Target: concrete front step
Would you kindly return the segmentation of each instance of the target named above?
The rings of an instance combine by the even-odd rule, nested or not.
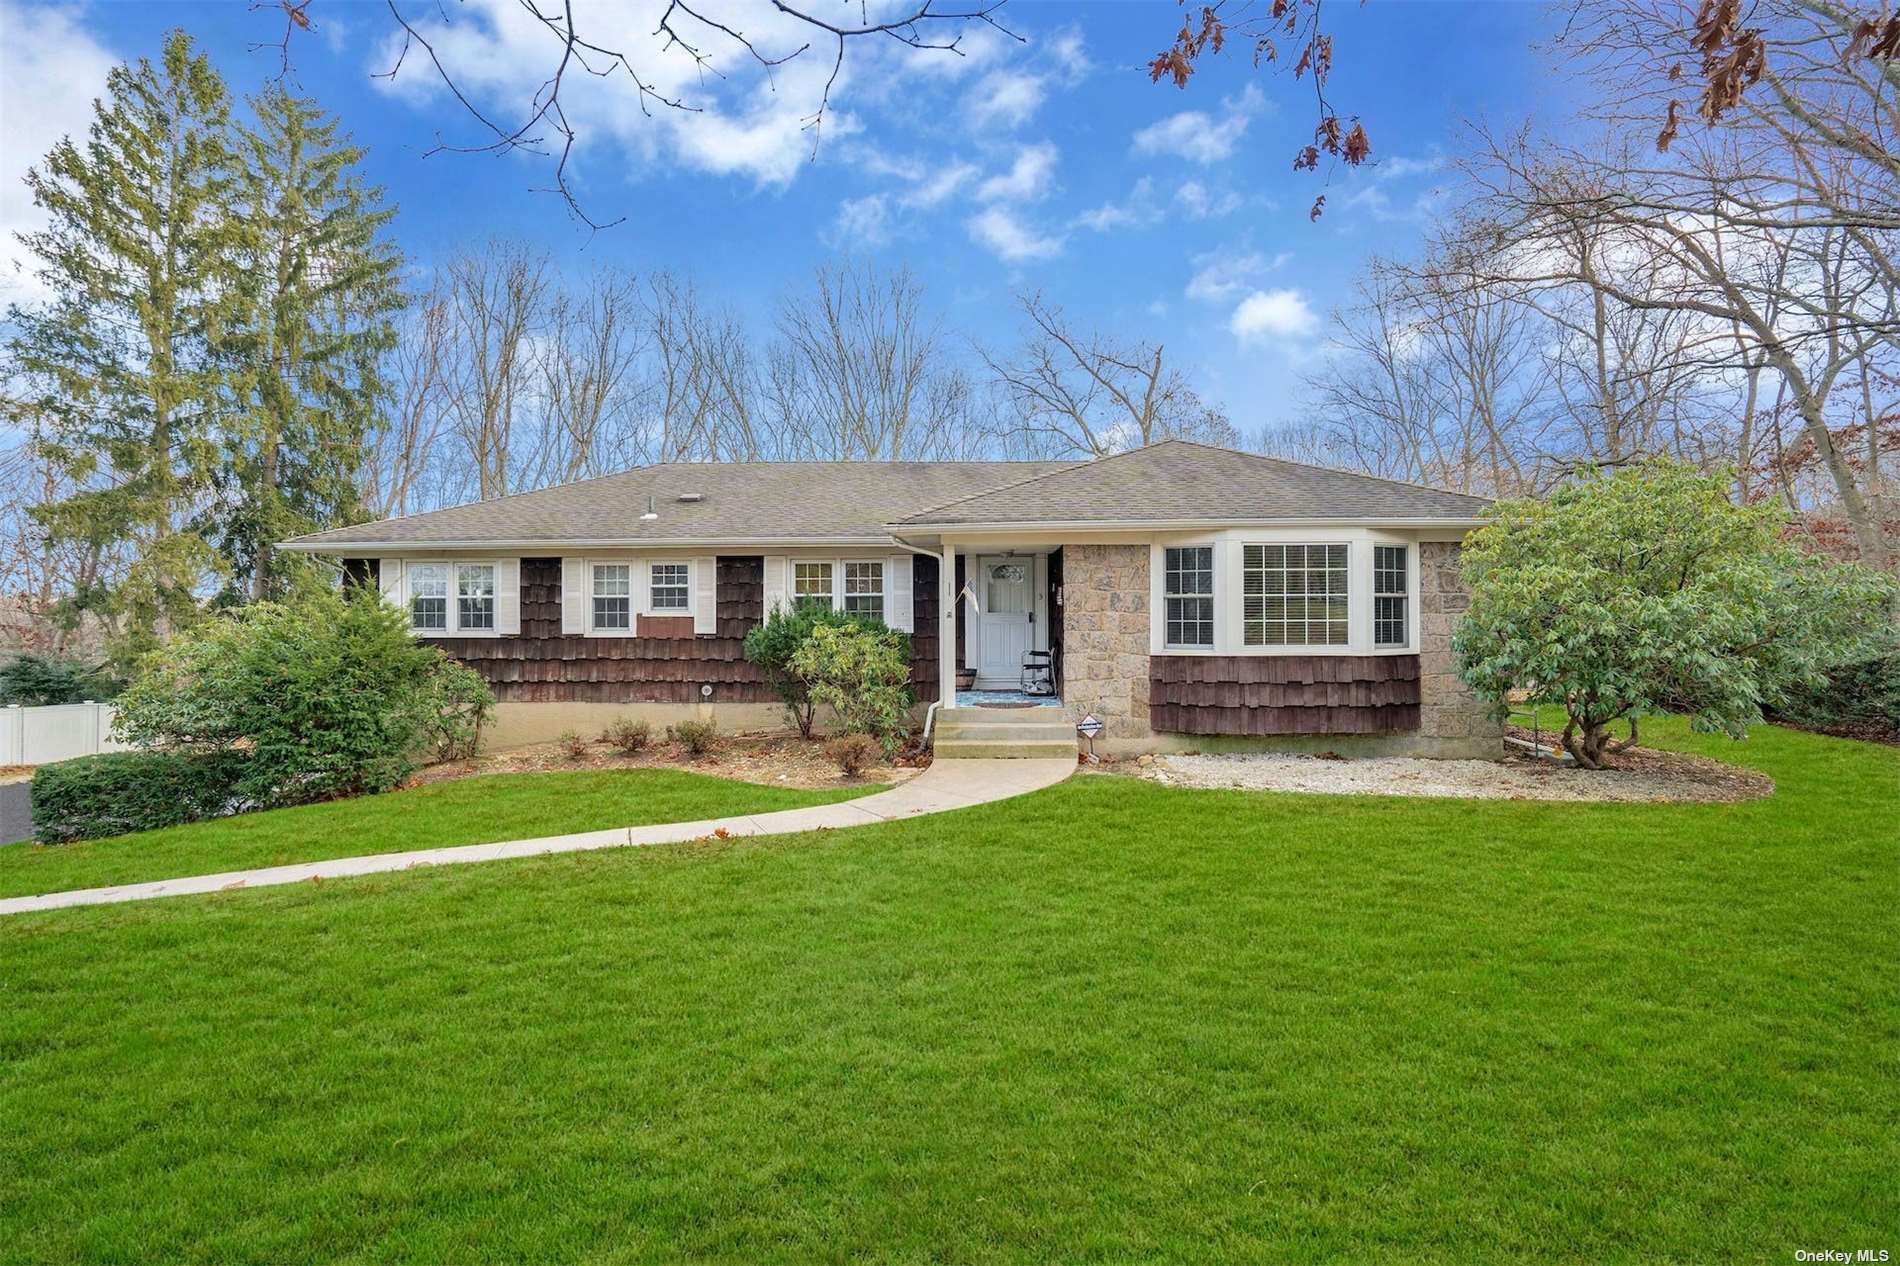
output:
[[[1065,741],[1073,743],[1076,736],[1074,726],[1066,721],[1047,722],[1032,725],[1015,723],[1003,724],[986,722],[950,721],[940,725],[938,732],[940,738],[948,740],[1009,741]]]
[[[1076,759],[1077,749],[1075,738],[1071,735],[1063,740],[1038,740],[1000,739],[995,741],[939,737],[933,745],[933,757],[938,760],[959,759],[1022,759],[1057,758]]]

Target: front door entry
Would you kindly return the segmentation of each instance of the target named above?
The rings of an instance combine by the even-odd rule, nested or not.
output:
[[[1024,656],[1034,644],[1034,611],[1033,596],[1034,560],[1029,557],[984,556],[980,561],[978,594],[981,608],[978,667],[978,682],[992,688],[1016,686],[1020,678]]]

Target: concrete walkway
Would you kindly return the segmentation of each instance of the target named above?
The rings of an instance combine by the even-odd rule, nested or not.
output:
[[[1075,772],[1073,759],[960,759],[941,761],[901,786],[851,801],[755,815],[607,830],[569,835],[371,855],[5,899],[0,899],[0,916],[75,906],[126,902],[245,889],[404,870],[420,866],[462,864],[595,849],[683,842],[723,833],[730,837],[782,834],[828,828],[835,829],[920,816],[1009,798],[1052,786]]]

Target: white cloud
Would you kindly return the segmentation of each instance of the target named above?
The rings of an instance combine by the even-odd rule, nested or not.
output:
[[[892,240],[894,230],[886,197],[883,193],[841,201],[836,217],[820,236],[827,245],[837,250],[872,249],[886,245]]]
[[[1435,154],[1421,159],[1409,158],[1402,155],[1376,161],[1371,168],[1378,178],[1387,180],[1408,178],[1413,176],[1437,173],[1445,168],[1446,160],[1442,154]]]
[[[1196,220],[1223,217],[1238,209],[1242,201],[1239,195],[1231,191],[1211,192],[1200,181],[1190,180],[1180,185],[1175,191],[1175,200],[1189,217]]]
[[[1086,74],[1092,67],[1092,62],[1087,55],[1083,36],[1078,28],[1071,26],[1056,33],[1044,43],[1043,48],[1057,67],[1072,79]]]
[[[1244,342],[1271,336],[1294,337],[1311,332],[1318,325],[1318,318],[1301,292],[1293,289],[1278,289],[1269,291],[1255,290],[1239,303],[1230,317],[1229,328],[1234,335]]]
[[[1075,224],[1101,233],[1126,227],[1145,227],[1158,222],[1162,217],[1162,208],[1155,196],[1153,179],[1143,175],[1133,187],[1124,201],[1107,203],[1076,216]]]
[[[1136,132],[1133,138],[1134,151],[1142,155],[1179,157],[1204,165],[1220,162],[1229,158],[1247,130],[1251,119],[1263,111],[1265,100],[1257,85],[1248,84],[1238,96],[1224,99],[1222,112],[1217,116],[1198,110],[1183,111],[1169,116]]]
[[[82,139],[92,118],[92,100],[103,93],[107,73],[118,61],[81,26],[77,10],[21,6],[11,0],[0,0],[0,32],[6,33],[0,57],[0,161],[0,310],[8,302],[33,303],[50,296],[33,272],[34,260],[17,241],[16,233],[36,231],[46,223],[23,182],[28,169],[40,164],[50,149],[67,135]]]
[[[1008,170],[983,181],[977,191],[977,197],[984,202],[1005,201],[1023,202],[1038,200],[1046,195],[1052,182],[1054,169],[1059,156],[1055,145],[1045,142],[1022,147]]]
[[[823,56],[801,55],[765,71],[743,45],[710,34],[699,45],[707,60],[702,67],[633,10],[603,7],[589,17],[589,40],[620,51],[657,98],[677,99],[695,108],[681,111],[642,97],[624,67],[604,76],[568,75],[561,106],[577,132],[575,172],[581,181],[601,149],[646,164],[670,163],[715,174],[742,176],[764,186],[785,186],[809,162],[814,137],[806,125],[825,94],[833,63]],[[427,10],[412,20],[445,64],[455,67],[457,86],[506,127],[519,119],[523,105],[544,88],[556,44],[531,8],[510,0],[466,0],[465,4]],[[847,58],[831,91],[822,132],[828,144],[858,132],[862,125],[842,104],[853,87],[874,96],[878,77],[902,74],[906,63],[890,58]],[[743,21],[736,23],[760,50],[794,49],[809,40],[809,28],[758,0],[741,0]],[[446,94],[440,81],[412,51],[399,76],[376,84],[395,99],[411,103],[440,102]],[[369,57],[379,71],[394,63],[401,35],[394,31]],[[947,53],[938,53],[946,61],[968,61]]]
[[[966,116],[976,127],[1014,129],[1029,121],[1040,107],[1046,95],[1043,79],[1033,74],[998,69],[986,75],[972,88],[965,101]]]
[[[955,162],[940,167],[916,179],[915,185],[898,199],[905,207],[930,208],[941,204],[965,186],[979,174],[977,166],[966,162]]]
[[[1258,251],[1222,249],[1196,258],[1194,262],[1200,266],[1190,279],[1185,289],[1186,297],[1203,302],[1224,302],[1250,288],[1251,279],[1273,266]]]
[[[1065,243],[1061,237],[1047,234],[1026,223],[1014,212],[1004,206],[991,206],[967,220],[967,227],[973,239],[1003,259],[1012,262],[1051,258],[1061,253]]]

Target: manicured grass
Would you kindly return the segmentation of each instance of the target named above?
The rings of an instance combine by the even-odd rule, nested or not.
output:
[[[1660,807],[1340,798],[1183,790],[1102,777],[967,811],[814,836],[572,855],[0,920],[0,1258],[21,1261],[1235,1260],[1788,1262],[1801,1247],[1893,1246],[1900,1153],[1893,1056],[1900,1039],[1900,753],[1773,729],[1737,746],[1658,725],[1656,738],[1767,768],[1780,782],[1771,801]]]
[[[525,838],[779,810],[849,799],[881,788],[872,784],[814,791],[746,783],[676,770],[638,769],[497,775],[455,780],[392,793],[278,810],[70,844],[0,846],[0,898],[360,855]]]

